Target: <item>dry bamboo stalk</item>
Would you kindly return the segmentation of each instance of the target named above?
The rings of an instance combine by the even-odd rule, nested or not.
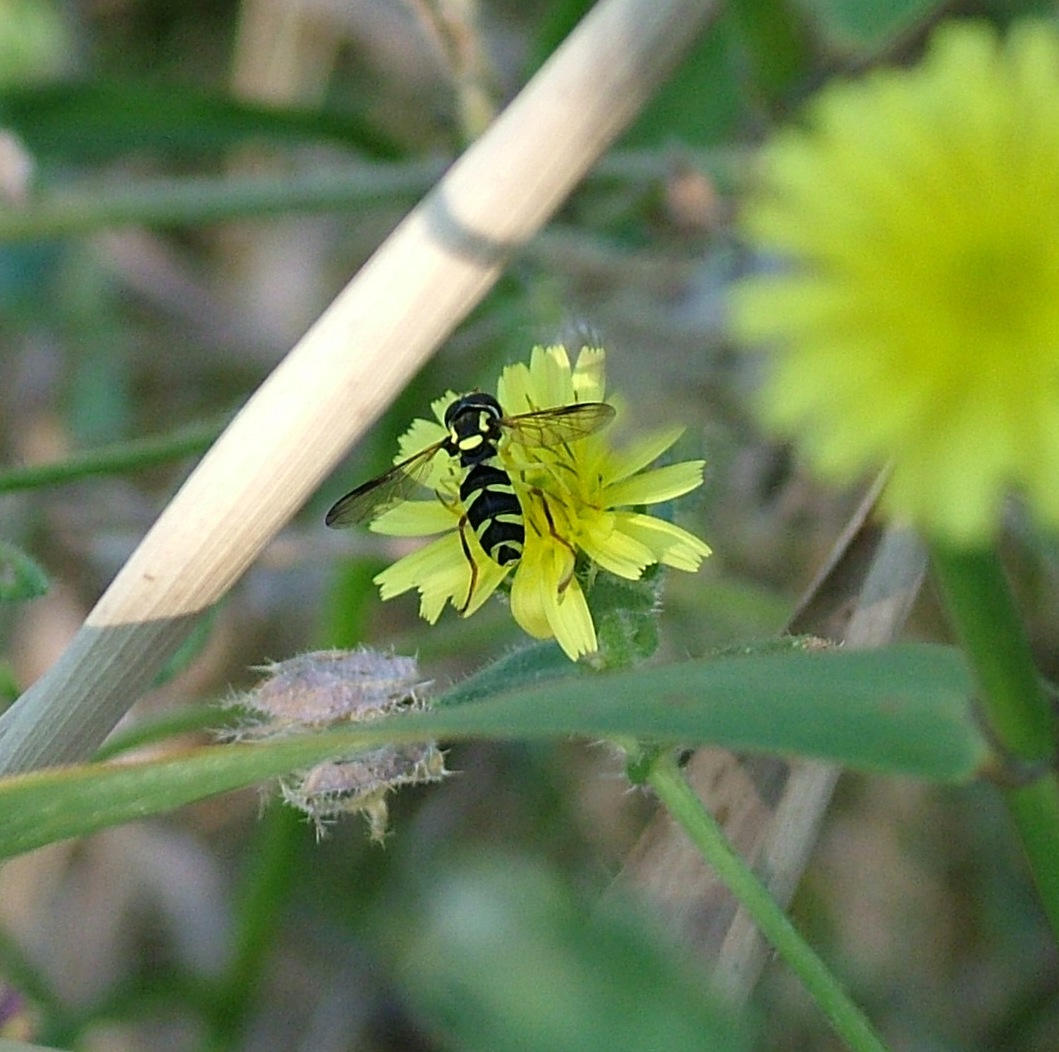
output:
[[[272,374],[212,448],[123,567],[58,662],[0,720],[0,773],[77,760],[90,754],[182,640],[197,617],[219,599],[434,350],[493,284],[509,254],[533,235],[636,113],[693,38],[717,13],[717,4],[701,0],[603,0],[473,147],[396,230]]]

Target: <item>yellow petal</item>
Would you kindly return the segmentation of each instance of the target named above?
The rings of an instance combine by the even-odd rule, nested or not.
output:
[[[606,480],[610,483],[619,482],[641,470],[656,459],[676,442],[686,429],[682,426],[675,426],[650,433],[638,438],[623,449],[611,452],[608,458]]]
[[[434,616],[434,620],[447,599],[462,592],[464,598],[469,587],[470,573],[469,566],[463,552],[458,533],[452,532],[401,558],[374,577],[384,601],[414,588],[433,597],[444,596]]]
[[[407,501],[397,505],[370,523],[368,528],[373,532],[390,536],[428,536],[451,530],[458,524],[459,516],[456,511],[436,499],[427,501]]]
[[[682,570],[693,572],[699,568],[703,559],[712,554],[709,546],[689,532],[673,524],[649,515],[626,512],[617,512],[616,533],[622,533],[638,541],[651,550],[654,561]]]
[[[572,377],[576,400],[580,402],[596,402],[603,401],[605,397],[605,352],[602,347],[586,347],[580,351]]]
[[[477,578],[475,582],[474,593],[466,609],[462,611],[462,616],[469,617],[479,609],[508,575],[516,564],[508,563],[502,566],[486,556],[483,551],[482,557],[477,563]]]
[[[573,660],[597,649],[596,635],[586,600],[577,581],[573,576],[574,563],[572,554],[566,546],[555,542],[552,538],[535,538],[531,536],[517,570],[511,593],[512,612],[516,620],[527,633],[537,638],[554,637],[567,655]]]
[[[416,418],[399,440],[399,451],[393,460],[396,465],[404,460],[445,439],[447,434],[441,424],[420,418]]]
[[[550,625],[557,641],[567,656],[575,661],[581,656],[595,652],[599,648],[590,611],[577,579],[573,579],[561,595],[549,595],[547,611]]]
[[[511,590],[511,609],[516,622],[530,635],[536,638],[548,638],[553,634],[547,612],[548,599],[560,585],[560,572],[550,545],[527,537],[527,544],[517,568]]]
[[[682,462],[643,472],[605,488],[604,497],[608,507],[661,503],[673,499],[694,489],[703,482],[704,460]]]
[[[615,525],[621,522],[617,515],[609,515],[611,527],[608,531],[592,530],[582,536],[581,545],[586,555],[604,569],[618,576],[632,580],[638,579],[645,568],[658,560],[652,548]]]

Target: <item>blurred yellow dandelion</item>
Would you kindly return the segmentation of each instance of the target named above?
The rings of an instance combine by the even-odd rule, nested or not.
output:
[[[760,253],[781,260],[784,270],[745,279],[733,294],[733,328],[739,338],[775,349],[774,367],[762,393],[763,414],[780,433],[794,437],[812,465],[838,482],[891,463],[882,507],[934,536],[967,546],[989,542],[1005,492],[1015,489],[1043,524],[1059,525],[1059,87],[1059,35],[1053,25],[1028,21],[1001,39],[992,27],[972,22],[942,26],[920,66],[874,73],[855,83],[829,87],[810,106],[805,127],[783,132],[763,150],[759,185],[745,206],[745,231]]]

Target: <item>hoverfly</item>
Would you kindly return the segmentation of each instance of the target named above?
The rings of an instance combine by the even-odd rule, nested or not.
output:
[[[463,532],[465,524],[473,530],[486,554],[501,566],[520,558],[525,538],[523,512],[509,475],[499,462],[498,445],[503,437],[527,447],[552,447],[584,438],[605,426],[615,415],[614,407],[602,402],[580,403],[505,417],[497,399],[487,393],[473,392],[454,399],[444,414],[447,436],[340,498],[326,515],[326,526],[339,528],[369,521],[409,498],[416,485],[426,481],[435,456],[442,452],[458,460],[459,467],[466,470],[458,492],[465,511],[460,523],[461,543],[473,571],[468,603],[474,592],[477,568]]]

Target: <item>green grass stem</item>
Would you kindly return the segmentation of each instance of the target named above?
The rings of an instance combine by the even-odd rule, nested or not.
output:
[[[657,762],[647,779],[662,803],[690,837],[704,858],[752,917],[764,936],[801,980],[837,1032],[855,1052],[886,1052],[886,1047],[862,1012],[817,954],[803,939],[789,919],[741,857],[731,847],[718,823],[693,792],[671,755],[666,755]]]
[[[1001,790],[1023,846],[1034,880],[1054,932],[1059,936],[1059,783],[1055,770],[1057,721],[1036,668],[1024,628],[996,551],[959,552],[935,543],[932,549],[932,562],[954,630],[963,645],[980,687],[980,715],[1002,758],[1007,757],[1011,769],[1005,772],[1012,784]]]

